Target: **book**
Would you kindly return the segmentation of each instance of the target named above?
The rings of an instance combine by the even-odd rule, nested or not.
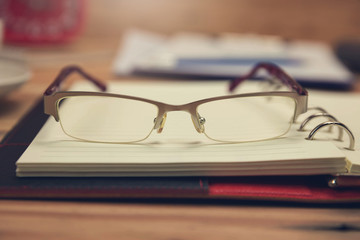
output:
[[[180,33],[173,36],[165,36],[154,33],[136,30],[132,30],[125,34],[119,52],[114,60],[113,67],[114,73],[122,76],[131,75],[141,75],[159,77],[177,77],[185,79],[232,79],[248,73],[252,66],[259,62],[271,62],[278,65],[305,87],[310,87],[340,89],[349,89],[353,85],[355,78],[353,74],[338,60],[330,47],[324,43],[308,41],[295,41],[285,40],[278,37],[249,34],[222,34],[215,37],[197,33]]]
[[[17,175],[22,177],[37,176],[74,176],[78,177],[101,176],[129,176],[133,177],[166,176],[239,176],[292,175],[340,174],[359,174],[360,159],[358,143],[353,151],[345,150],[346,142],[330,141],[338,132],[325,132],[317,136],[317,140],[305,140],[309,131],[297,131],[299,125],[303,119],[298,119],[286,136],[278,139],[251,143],[223,144],[211,141],[195,131],[187,114],[180,112],[172,112],[169,116],[163,133],[159,134],[154,133],[144,142],[133,144],[114,144],[92,143],[75,140],[64,134],[59,124],[52,117],[48,120],[28,148],[16,163],[17,167]],[[180,104],[203,98],[224,95],[227,91],[227,83],[223,82],[161,82],[122,83],[113,81],[110,85],[110,92],[139,96],[174,104]],[[357,130],[353,133],[358,135],[357,123],[360,119],[360,113],[358,109],[352,109],[360,99],[359,95],[330,93],[314,93],[314,97],[310,94],[310,105],[319,104],[335,115],[345,116],[344,123],[350,118],[349,127]],[[240,91],[250,92],[259,87],[257,82],[242,84]],[[72,90],[93,90],[89,84],[81,83],[73,87]],[[338,104],[350,105],[349,113],[343,114],[343,105]]]

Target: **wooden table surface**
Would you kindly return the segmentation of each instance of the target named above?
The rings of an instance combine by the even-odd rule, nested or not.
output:
[[[143,201],[134,200],[118,201],[90,201],[0,200],[0,239],[77,239],[157,239],[177,240],[184,239],[346,239],[360,239],[360,206],[313,206],[307,205],[238,201]],[[120,79],[111,74],[111,64],[120,39],[107,36],[100,38],[94,37],[89,30],[88,34],[73,43],[68,45],[27,48],[27,54],[32,72],[32,78],[20,88],[0,100],[0,139],[4,136],[41,96],[46,87],[50,83],[61,68],[70,63],[79,64],[95,75],[105,80],[112,79]],[[359,81],[354,90],[360,92]],[[164,26],[161,21],[158,21],[159,26]],[[137,11],[138,16],[144,13]],[[329,41],[333,39],[329,34]],[[352,1],[358,6],[358,2]],[[95,12],[93,7],[91,11]]]
[[[212,239],[216,240],[223,239],[310,239],[323,240],[334,239],[359,239],[360,233],[360,209],[292,207],[286,207],[244,204],[234,204],[164,203],[100,202],[70,202],[48,201],[1,201],[0,203],[0,239],[37,239],[65,239],[69,240],[96,239],[178,240],[183,239]]]

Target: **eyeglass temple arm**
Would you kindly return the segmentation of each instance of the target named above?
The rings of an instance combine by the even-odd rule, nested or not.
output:
[[[234,79],[230,82],[229,91],[232,92],[239,84],[248,79],[255,77],[257,73],[260,69],[265,69],[269,74],[274,76],[280,80],[283,84],[287,86],[291,89],[295,91],[300,95],[307,95],[307,91],[298,83],[291,77],[281,69],[281,68],[274,64],[270,63],[266,63],[262,62],[263,63],[258,63],[249,73],[241,77]]]
[[[56,78],[55,79],[53,83],[51,83],[44,93],[44,95],[50,95],[59,90],[61,84],[69,75],[73,73],[77,73],[84,77],[87,81],[88,80],[93,83],[102,91],[106,91],[106,85],[94,77],[90,75],[83,71],[80,67],[76,66],[68,66],[64,68],[63,68]]]

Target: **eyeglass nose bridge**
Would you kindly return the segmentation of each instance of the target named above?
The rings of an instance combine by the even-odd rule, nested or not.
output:
[[[191,104],[179,105],[173,105],[165,104],[161,106],[159,106],[159,113],[157,117],[154,120],[155,125],[154,126],[154,130],[155,128],[159,134],[163,131],[167,116],[168,111],[169,112],[176,111],[183,111],[189,113],[191,117],[192,122],[195,128],[198,133],[202,133],[204,132],[204,128],[205,118],[201,117],[197,111],[195,106]]]

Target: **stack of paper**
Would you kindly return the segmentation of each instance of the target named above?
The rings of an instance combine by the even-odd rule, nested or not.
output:
[[[72,139],[63,133],[59,123],[50,118],[29,147],[17,162],[17,176],[187,176],[202,175],[206,176],[243,175],[298,175],[346,173],[350,165],[347,151],[340,150],[345,143],[341,143],[337,146],[331,141],[324,141],[320,140],[310,141],[305,139],[308,133],[297,131],[299,123],[295,124],[287,135],[280,139],[251,143],[226,144],[209,140],[202,134],[197,133],[192,124],[189,114],[182,112],[170,112],[163,133],[158,134],[154,131],[146,141],[130,144],[89,143]],[[139,96],[173,104],[181,104],[208,97],[212,97],[226,94],[227,82],[175,82],[171,83],[159,82],[150,83],[111,83],[109,91],[123,94]],[[252,91],[257,83],[249,83],[241,86],[240,90],[246,92]],[[359,148],[353,154],[352,158],[358,161],[355,165],[360,165]],[[90,87],[85,84],[78,84],[73,90],[86,90]],[[328,101],[320,96],[316,101],[320,104],[325,103],[325,109],[329,105]],[[338,110],[338,106],[331,106],[328,111]],[[355,98],[360,102],[360,97]],[[310,102],[314,99],[310,96]]]
[[[118,54],[114,62],[114,73],[121,75],[138,74],[145,75],[211,79],[209,78],[222,79],[235,78],[245,74],[258,62],[271,62],[279,65],[304,86],[309,87],[337,88],[342,89],[350,88],[354,79],[353,75],[335,56],[331,48],[325,44],[319,42],[299,41],[287,41],[277,37],[245,34],[223,34],[216,37],[199,34],[180,33],[170,37],[140,31],[129,31],[125,36]]]

